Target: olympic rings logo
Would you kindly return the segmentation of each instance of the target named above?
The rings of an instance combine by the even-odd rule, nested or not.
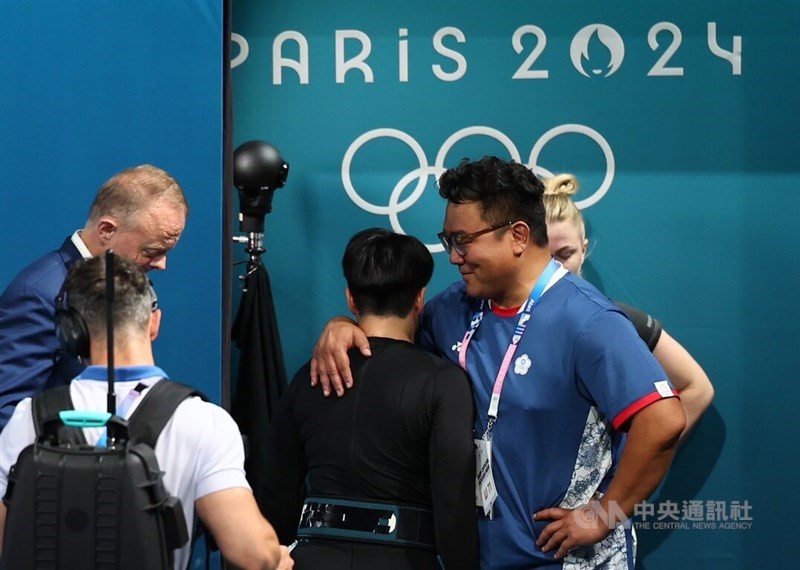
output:
[[[487,126],[470,126],[453,133],[442,145],[437,154],[433,166],[429,165],[425,151],[413,137],[401,130],[389,128],[378,128],[365,132],[354,140],[345,153],[342,163],[342,181],[347,195],[357,206],[370,213],[389,216],[391,227],[395,232],[405,234],[399,220],[399,214],[409,209],[419,200],[425,190],[429,175],[437,179],[446,171],[445,163],[448,153],[456,143],[470,136],[487,136],[501,143],[508,151],[511,159],[522,164],[519,151],[513,142],[501,131]],[[416,156],[419,166],[405,174],[395,185],[390,195],[388,205],[384,206],[371,203],[358,194],[351,180],[351,164],[356,153],[363,145],[378,138],[393,138],[405,143]],[[606,163],[606,174],[600,185],[589,197],[575,202],[579,208],[584,209],[596,204],[610,189],[615,174],[615,159],[610,146],[604,137],[594,129],[580,124],[564,124],[546,131],[534,144],[526,164],[539,176],[549,177],[554,174],[538,164],[538,158],[545,145],[560,135],[573,133],[583,135],[595,142],[603,153]],[[432,253],[443,252],[443,245],[437,244],[425,244]],[[400,199],[404,191],[416,179],[416,186],[406,198]]]

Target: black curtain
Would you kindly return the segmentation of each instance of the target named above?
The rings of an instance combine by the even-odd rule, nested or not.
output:
[[[247,455],[245,465],[247,476],[263,513],[262,481],[267,468],[265,446],[270,419],[280,397],[287,385],[285,368],[268,272],[260,261],[250,262],[245,280],[245,287],[233,328],[233,339],[240,351],[240,361],[231,413],[245,438]]]

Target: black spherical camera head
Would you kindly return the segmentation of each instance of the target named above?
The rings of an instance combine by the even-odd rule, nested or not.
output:
[[[277,148],[265,141],[253,140],[244,143],[234,150],[233,161],[233,171],[234,185],[238,190],[240,201],[240,230],[247,232],[264,233],[264,216],[272,210],[272,199],[275,190],[284,186],[288,175],[289,165],[281,156]]]

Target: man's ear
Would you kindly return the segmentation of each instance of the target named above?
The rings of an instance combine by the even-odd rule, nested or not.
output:
[[[346,287],[345,291],[346,301],[347,299],[348,308],[353,315],[357,317],[358,315],[358,311],[353,297],[348,287]]]
[[[161,309],[157,309],[152,311],[150,317],[149,330],[150,338],[151,342],[156,340],[160,329],[160,325],[161,321],[162,313]]]
[[[517,221],[511,226],[511,230],[514,252],[517,255],[521,255],[528,246],[531,235],[531,231],[527,223],[521,221]]]
[[[100,241],[101,246],[106,250],[115,233],[119,230],[119,226],[114,218],[107,216],[103,216],[97,224],[97,231]]]

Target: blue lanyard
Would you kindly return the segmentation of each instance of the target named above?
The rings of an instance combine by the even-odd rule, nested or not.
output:
[[[131,390],[123,401],[119,404],[115,415],[123,419],[128,419],[127,416],[134,401],[155,382],[151,381],[149,382],[140,382]],[[107,429],[99,439],[95,447],[107,447]]]
[[[551,260],[537,280],[529,297],[521,313],[510,342],[496,377],[488,411],[488,423],[485,438],[489,434],[498,416],[499,403],[504,381],[507,375],[511,360],[516,350],[517,346],[525,331],[534,305],[539,299],[550,281],[560,266],[555,260]],[[481,300],[479,308],[471,320],[470,325],[463,338],[459,354],[459,364],[467,372],[466,357],[467,349],[471,340],[482,321],[487,300]]]

